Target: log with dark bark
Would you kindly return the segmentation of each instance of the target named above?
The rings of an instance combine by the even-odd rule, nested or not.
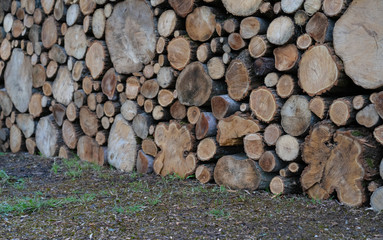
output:
[[[194,173],[197,166],[197,158],[190,152],[194,147],[194,142],[193,137],[190,131],[187,126],[182,126],[175,122],[171,122],[170,124],[161,123],[157,125],[155,130],[154,137],[155,142],[161,150],[157,155],[154,164],[154,172],[163,176],[174,173],[179,175],[180,177],[185,178],[189,176]]]
[[[153,13],[146,2],[138,0],[120,2],[114,6],[112,15],[108,19],[106,25],[105,34],[106,42],[113,65],[117,72],[126,74],[141,71],[145,63],[148,64],[154,57],[155,53],[156,39],[154,29]]]
[[[211,107],[213,115],[219,120],[220,120],[233,114],[238,111],[240,107],[240,103],[237,102],[230,98],[229,95],[221,95],[217,96],[214,96],[211,100]]]
[[[195,129],[196,140],[200,140],[206,137],[208,137],[215,136],[217,131],[217,120],[211,112],[201,112],[199,119],[196,124]]]
[[[294,162],[292,162],[288,164],[288,166],[284,168],[279,171],[280,176],[285,177],[289,177],[301,175],[302,172],[305,166],[305,165],[300,163]]]
[[[275,151],[265,151],[261,156],[259,160],[259,165],[262,169],[263,171],[268,172],[277,172],[283,168],[286,164],[286,163],[279,158]]]
[[[139,150],[137,155],[136,168],[138,173],[147,174],[153,172],[154,157],[153,159],[153,157],[146,154],[141,150]]]
[[[332,36],[334,24],[334,22],[330,21],[323,13],[319,12],[318,12],[312,16],[306,25],[306,32],[317,42],[322,43],[332,41]]]
[[[301,192],[299,180],[298,178],[286,178],[279,176],[277,176],[273,178],[270,183],[270,191],[274,194],[283,195],[288,194],[299,193]]]

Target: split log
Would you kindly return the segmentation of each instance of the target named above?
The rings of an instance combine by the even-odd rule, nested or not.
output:
[[[68,67],[62,66],[59,69],[55,79],[52,85],[52,93],[55,100],[60,103],[64,104],[65,106],[69,104],[72,100],[74,92],[74,85],[73,80],[71,74],[67,68]]]
[[[266,36],[262,35],[258,35],[260,36],[255,36],[251,38],[248,48],[250,54],[253,58],[257,58],[262,57],[266,55],[270,52],[271,48],[269,43],[267,40]]]
[[[108,63],[107,62],[108,57],[106,47],[103,42],[99,41],[93,41],[90,45],[89,49],[87,51],[85,61],[86,65],[90,72],[93,79],[96,79],[100,77],[100,75],[104,73],[105,68],[106,68]]]
[[[336,190],[339,201],[349,206],[361,206],[365,200],[365,193],[362,184],[362,180],[367,177],[370,178],[374,174],[365,163],[368,158],[373,164],[376,160],[381,161],[381,153],[376,152],[374,144],[369,137],[358,139],[353,131],[337,131],[334,135],[334,129],[329,123],[319,123],[313,127],[305,142],[302,155],[303,159],[308,165],[305,169],[301,177],[301,182],[303,189],[311,197],[317,199],[328,199],[332,193]],[[333,138],[334,144],[329,143]]]
[[[83,134],[79,126],[78,125],[67,120],[64,120],[62,128],[62,134],[64,142],[69,149],[74,149],[76,148],[79,137]]]
[[[189,106],[201,106],[207,102],[214,91],[213,83],[211,79],[206,72],[203,66],[200,62],[194,62],[186,66],[186,67],[180,74],[177,79],[176,86],[179,101],[184,105]]]
[[[310,96],[319,95],[331,89],[335,85],[337,84],[340,73],[337,64],[334,60],[328,48],[324,45],[316,45],[305,52],[302,56],[299,66],[298,74],[299,82],[300,87]]]
[[[193,10],[194,6],[194,0],[168,0],[169,4],[180,17],[184,18]]]
[[[217,131],[217,121],[213,114],[210,112],[201,112],[199,119],[196,124],[195,133],[197,141],[198,140],[200,140],[206,137],[215,136]]]
[[[294,162],[290,162],[287,167],[280,170],[279,173],[282,177],[289,177],[301,175],[302,172],[305,166],[305,165]]]
[[[132,171],[134,168],[136,159],[137,151],[137,144],[136,137],[133,130],[132,126],[120,115],[116,115],[115,119],[109,134],[107,155],[108,163],[118,169],[125,171]]]
[[[240,26],[240,34],[243,39],[249,39],[257,35],[266,33],[269,23],[263,19],[262,18],[254,17],[246,17],[241,21]]]
[[[233,114],[238,111],[240,107],[240,103],[237,102],[230,98],[229,95],[218,95],[220,96],[216,96],[212,97],[211,102],[211,106],[212,112],[213,114],[216,119],[220,120]]]
[[[267,39],[268,39],[270,43],[277,45],[283,45],[291,41],[295,34],[295,28],[294,23],[290,18],[285,16],[280,16],[282,17],[275,18],[270,24],[267,30]]]
[[[269,146],[274,146],[276,143],[278,139],[282,134],[283,132],[281,126],[278,124],[270,124],[265,128],[263,136],[264,138],[264,142]]]
[[[275,60],[275,68],[280,71],[286,71],[291,70],[297,67],[297,63],[299,58],[299,53],[297,48],[295,44],[289,44],[284,46],[276,48],[275,48],[273,52]]]
[[[227,11],[232,14],[236,16],[248,16],[252,15],[257,12],[262,2],[262,0],[242,0],[238,1],[232,0],[223,0],[222,2]]]
[[[352,107],[351,100],[348,98],[341,98],[334,100],[329,109],[329,116],[332,122],[334,123],[338,126],[342,126],[346,125],[350,123],[354,120],[355,114],[355,113]]]
[[[222,58],[218,57],[213,57],[208,61],[207,66],[209,75],[213,80],[217,80],[223,78],[225,74],[225,66],[223,62]]]
[[[117,72],[123,74],[127,74],[140,71],[144,65],[149,63],[154,57],[155,53],[156,39],[154,31],[154,27],[153,14],[148,5],[145,1],[135,0],[121,2],[115,5],[112,14],[108,19],[106,25],[105,34],[106,42],[113,65]]]
[[[309,108],[315,115],[321,119],[323,119],[326,115],[327,117],[327,112],[332,101],[331,99],[322,98],[322,97],[317,96],[310,100],[309,104]]]
[[[149,128],[152,124],[153,123],[153,119],[152,116],[146,113],[140,113],[142,114],[137,114],[134,118],[132,123],[132,127],[137,136],[142,139],[146,139],[148,137],[149,133]]]
[[[279,137],[276,143],[276,152],[280,159],[284,161],[290,162],[295,160],[299,157],[300,145],[298,139],[290,135],[284,135],[280,137]]]
[[[58,25],[56,21],[53,16],[49,16],[51,17],[46,18],[43,24],[41,32],[41,38],[43,46],[48,49],[54,45],[57,41],[58,37]]]
[[[277,176],[273,178],[270,183],[270,191],[274,194],[283,195],[288,194],[297,193],[301,192],[299,180],[298,178],[286,178],[279,176]]]
[[[278,98],[275,93],[271,90],[265,87],[259,87],[251,92],[249,102],[250,108],[257,118],[258,119],[267,123],[279,117],[279,112],[280,104]]]
[[[103,161],[99,162],[99,149],[100,147],[95,140],[95,139],[85,135],[80,137],[77,143],[77,154],[81,160],[94,163],[102,166],[104,163]]]
[[[87,43],[86,36],[81,25],[75,25],[73,26],[68,28],[67,32],[64,37],[64,46],[66,53],[70,56],[72,56],[80,60],[81,58],[82,60],[85,55],[87,48],[88,44]]]
[[[194,54],[195,49],[191,42],[184,37],[179,37],[172,39],[169,43],[167,47],[168,57],[170,64],[174,69],[180,70],[184,69],[191,59]]]
[[[313,117],[311,112],[309,108],[309,102],[305,96],[299,95],[293,95],[286,101],[281,110],[281,125],[286,133],[295,136],[299,136],[307,132],[309,128],[313,123]]]
[[[374,127],[379,124],[381,120],[373,104],[370,104],[364,108],[357,113],[356,116],[356,121],[358,124],[368,128],[370,128]]]
[[[246,97],[249,91],[254,87],[252,83],[253,79],[252,63],[250,55],[248,50],[243,50],[240,54],[236,59],[231,62],[226,71],[225,80],[227,84],[227,90],[230,97],[234,100],[239,101]]]
[[[211,38],[215,30],[216,21],[215,18],[215,14],[213,14],[210,8],[206,6],[202,6],[202,7],[195,8],[193,12],[188,15],[185,22],[186,30],[190,38],[195,41],[199,41],[203,42],[206,41]]]
[[[95,136],[98,130],[99,126],[99,122],[97,117],[95,113],[89,110],[90,109],[86,106],[84,106],[80,108],[79,116],[81,129],[82,129],[85,134],[91,137]]]
[[[371,194],[370,204],[373,210],[377,212],[381,212],[383,209],[383,187],[379,187],[381,188],[376,189],[372,195]]]
[[[158,151],[157,145],[155,144],[154,140],[150,139],[144,139],[141,144],[142,150],[145,154],[155,157],[157,155]]]
[[[218,122],[217,129],[217,141],[220,146],[228,146],[243,145],[243,137],[248,134],[255,133],[261,130],[261,128],[257,121],[249,117],[242,117],[238,115],[233,115],[223,119]]]
[[[257,133],[253,133],[245,136],[243,140],[244,147],[244,151],[246,154],[248,158],[255,160],[259,160],[262,155],[264,152],[264,148],[263,139],[261,135]]]
[[[169,37],[173,32],[176,28],[178,24],[178,20],[176,14],[173,10],[165,10],[161,15],[158,20],[157,27],[159,35],[165,37]]]
[[[306,25],[306,32],[317,42],[322,43],[332,41],[332,36],[334,24],[334,22],[330,21],[329,20],[323,13],[319,12],[318,12],[312,16]]]
[[[28,110],[28,105],[32,95],[32,66],[30,61],[30,57],[25,56],[25,55],[21,49],[13,49],[11,59],[7,64],[6,69],[4,75],[4,83],[8,94],[14,105],[17,110],[23,113]]]
[[[174,102],[170,108],[170,111],[171,117],[175,119],[180,120],[184,119],[186,116],[186,107],[181,102],[177,100],[178,101]]]
[[[263,190],[269,187],[269,184],[273,176],[262,171],[256,165],[255,161],[246,158],[246,156],[238,154],[236,155],[231,155],[225,156],[219,159],[215,167],[214,172],[214,178],[216,183],[220,186],[224,186],[230,189],[240,189],[257,190],[255,189]]]
[[[155,130],[154,137],[155,143],[159,146],[161,150],[156,157],[154,164],[154,169],[155,173],[164,176],[174,173],[183,178],[187,177],[194,173],[197,166],[197,159],[192,153],[188,153],[193,149],[194,141],[191,133],[187,126],[180,126],[177,122],[172,122],[167,125],[163,123],[158,124]]]
[[[54,122],[53,116],[51,115],[44,117],[40,118],[40,119],[36,127],[35,138],[37,147],[43,156],[48,157],[52,157],[57,155],[59,150],[59,148],[63,143],[61,132],[60,130]]]
[[[195,173],[196,177],[196,179],[198,179],[200,183],[204,184],[214,181],[214,172],[215,164],[204,164],[198,166]]]
[[[10,134],[9,139],[10,149],[12,153],[16,153],[25,149],[25,144],[23,135],[19,128],[14,124],[10,129]]]
[[[278,156],[275,151],[265,151],[261,156],[259,160],[259,165],[262,169],[263,171],[268,172],[278,172],[287,164],[281,160]]]
[[[382,22],[383,16],[381,13],[383,6],[382,2],[378,0],[366,0],[362,1],[355,1],[349,6],[347,11],[336,23],[333,34],[335,52],[343,61],[346,74],[353,80],[355,84],[368,89],[374,89],[383,86],[383,80],[381,77],[383,73],[383,68],[381,68],[383,60],[378,53],[382,47],[383,42],[377,39],[381,39],[383,32],[381,27],[377,23]]]
[[[145,174],[152,173],[153,171],[154,158],[151,156],[147,155],[141,150],[139,150],[137,155],[136,166],[137,172],[140,173]]]

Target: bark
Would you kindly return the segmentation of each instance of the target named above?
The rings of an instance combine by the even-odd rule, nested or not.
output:
[[[134,168],[136,159],[137,151],[137,146],[136,137],[133,130],[131,126],[121,115],[117,115],[115,119],[112,127],[109,134],[107,155],[108,163],[113,166],[123,171],[132,171]]]
[[[108,18],[106,25],[105,34],[106,42],[113,65],[117,72],[123,74],[127,74],[140,71],[143,68],[144,64],[148,64],[154,57],[155,53],[156,39],[154,31],[154,26],[153,15],[147,3],[143,1],[134,0],[121,2],[115,5],[111,17]]]
[[[155,173],[164,176],[174,173],[183,178],[187,177],[194,173],[197,166],[197,160],[195,156],[190,152],[194,146],[194,141],[191,133],[187,126],[180,126],[177,122],[172,122],[168,124],[161,123],[157,125],[154,135],[154,140],[157,145],[161,150],[156,157],[154,164],[154,169]]]

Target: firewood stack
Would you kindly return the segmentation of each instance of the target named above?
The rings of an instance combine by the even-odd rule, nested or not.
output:
[[[176,174],[183,178],[194,175],[202,183],[214,182],[232,189],[268,189],[275,194],[304,193],[315,199],[326,199],[336,193],[340,202],[350,206],[361,206],[374,191],[371,203],[381,207],[383,195],[379,173],[379,165],[383,156],[383,90],[383,41],[383,2],[379,0],[280,0],[205,0],[201,1],[187,0],[124,0],[2,0],[0,4],[0,76],[2,88],[0,92],[1,120],[0,138],[2,151],[40,153],[46,156],[72,157],[76,153],[81,159],[102,165],[109,164],[124,171],[153,172],[162,176]]]

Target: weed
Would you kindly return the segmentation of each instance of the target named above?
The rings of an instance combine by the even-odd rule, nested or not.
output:
[[[126,210],[128,214],[130,214],[138,212],[143,210],[144,205],[140,204],[134,204],[136,205],[129,206]]]
[[[213,188],[212,187],[212,192],[227,193],[227,190],[225,186],[218,186],[220,187],[216,186]]]
[[[94,193],[85,193],[84,195],[80,196],[80,201],[84,203],[93,201],[96,197],[96,194]]]
[[[55,174],[57,174],[59,169],[61,169],[61,167],[55,160],[54,163],[52,165],[51,171]]]
[[[121,214],[126,212],[126,209],[125,208],[121,206],[115,205],[112,210],[116,212]]]
[[[351,135],[357,137],[364,136],[364,135],[361,131],[355,130],[353,131],[351,131]]]
[[[155,197],[157,198],[149,198],[147,201],[149,205],[154,206],[155,206],[161,202],[160,197]]]
[[[375,159],[369,158],[365,158],[365,160],[367,164],[370,168],[374,168],[375,167],[374,160]]]
[[[9,185],[13,187],[18,190],[23,190],[25,187],[25,183],[24,179],[21,178],[17,179],[10,177],[4,170],[0,170],[0,184]]]
[[[194,192],[199,192],[206,193],[208,192],[208,188],[207,190],[204,185],[199,185],[201,186],[193,187],[192,186],[191,190],[194,194]]]
[[[146,187],[143,182],[139,181],[136,182],[134,182],[128,183],[128,184],[132,191],[137,192],[141,191],[148,192],[149,190],[149,188],[146,182]]]
[[[226,218],[230,216],[230,213],[226,211],[225,211],[222,209],[212,209],[209,211],[209,215],[210,215],[216,218]]]
[[[0,156],[4,156],[8,154],[4,152],[0,152]]]
[[[10,178],[7,173],[3,170],[0,170],[0,182],[1,184],[8,183],[8,182]]]
[[[63,160],[63,164],[66,168],[66,170],[65,175],[74,179],[79,177],[82,175],[83,169],[81,165],[81,163],[78,158],[73,158],[69,159],[65,159]]]
[[[20,178],[21,179],[17,179],[15,183],[12,184],[12,186],[18,190],[23,190],[25,187],[25,183],[24,179]]]

